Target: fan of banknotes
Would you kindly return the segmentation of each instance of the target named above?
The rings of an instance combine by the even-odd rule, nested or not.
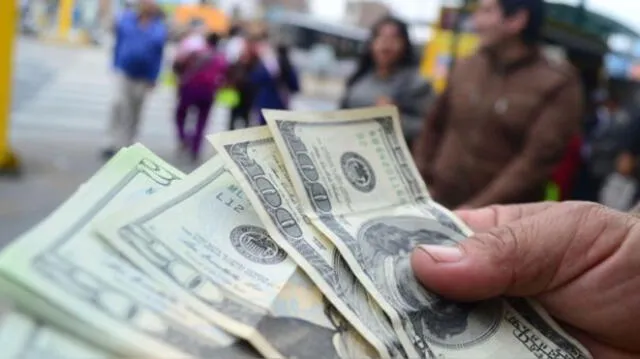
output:
[[[0,253],[0,291],[14,305],[0,313],[0,347],[5,357],[36,358],[182,358],[449,358],[464,359],[591,358],[590,353],[569,336],[534,301],[502,298],[474,303],[454,303],[422,287],[414,278],[408,254],[419,244],[452,246],[472,232],[449,211],[432,201],[404,142],[395,107],[315,113],[264,111],[268,126],[221,133],[208,137],[217,154],[190,175],[185,175],[139,144],[123,149],[51,215]]]

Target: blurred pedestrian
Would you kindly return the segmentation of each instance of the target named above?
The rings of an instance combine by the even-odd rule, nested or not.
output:
[[[625,149],[625,134],[631,127],[631,118],[628,112],[622,107],[617,99],[604,89],[600,89],[594,93],[595,110],[586,117],[584,125],[584,140],[581,152],[583,163],[576,190],[576,199],[598,202],[600,201],[600,193],[607,177],[617,171],[617,158]],[[617,208],[623,210],[626,208]]]
[[[112,109],[110,133],[108,147],[103,150],[103,157],[108,158],[114,155],[119,148],[131,145],[136,138],[144,102],[150,92],[155,86],[159,76],[163,60],[164,48],[168,35],[168,31],[163,14],[153,0],[139,0],[137,10],[126,10],[118,19],[115,28],[114,66],[116,70],[117,82],[115,98]]]
[[[20,28],[23,33],[29,33],[32,27],[31,20],[31,0],[19,0],[18,2],[19,6],[19,10]]]
[[[229,63],[234,63],[238,61],[242,51],[244,44],[245,40],[243,34],[242,27],[237,24],[233,24],[229,30],[227,36],[221,44],[225,53],[226,58]]]
[[[176,125],[180,152],[188,152],[192,161],[198,161],[202,142],[216,91],[224,84],[227,67],[225,56],[217,50],[219,36],[214,33],[208,34],[205,39],[196,33],[189,36],[180,44],[178,53],[173,66],[178,79],[178,103],[176,111]],[[190,114],[197,118],[193,133],[187,133],[187,119]]]
[[[416,163],[434,199],[448,207],[480,207],[491,204],[537,201],[544,197],[546,186],[554,170],[564,156],[570,142],[578,132],[583,111],[583,104],[581,84],[575,70],[566,60],[546,55],[539,48],[544,17],[544,0],[480,0],[473,19],[480,41],[479,51],[469,58],[457,61],[445,92],[437,101],[425,122],[425,127],[413,149]]]
[[[205,25],[197,21],[189,25],[180,36],[178,44],[176,49],[174,61],[174,65],[180,65],[181,62],[192,54],[203,51],[207,49],[207,33],[208,31]]]
[[[300,90],[299,75],[290,60],[287,47],[283,46],[276,49],[270,44],[266,29],[260,25],[254,25],[249,34],[243,56],[249,69],[248,82],[252,89],[253,93],[251,105],[251,123],[261,125],[266,123],[261,113],[262,109],[288,109],[290,96]]]
[[[280,96],[285,109],[289,109],[290,107],[291,96],[295,94],[301,90],[298,73],[292,62],[290,54],[290,46],[283,44],[276,45],[276,54],[279,71],[278,79],[281,87],[280,92]]]
[[[45,0],[45,8],[46,8],[45,12],[46,26],[52,29],[56,26],[57,22],[58,12],[60,5],[60,0]]]
[[[252,61],[252,59],[242,55],[247,44],[241,25],[235,24],[231,28],[226,39],[223,43],[223,50],[230,66],[229,73],[230,85],[232,85],[238,101],[231,107],[228,129],[231,130],[248,126],[251,106],[252,94],[248,77],[249,66]]]
[[[606,178],[599,194],[599,202],[614,209],[623,210],[629,210],[640,197],[640,174],[638,170],[638,160],[640,153],[640,119],[636,117],[631,117],[627,111],[618,109],[617,119],[619,128],[616,132],[617,153],[615,155],[614,172]]]
[[[620,141],[621,144],[619,153],[616,157],[616,171],[621,174],[627,176],[633,176],[640,180],[640,167],[638,163],[640,159],[640,114],[635,112],[635,116],[630,116],[630,122],[625,126],[624,130],[620,131],[621,136]]]
[[[422,127],[423,119],[433,93],[430,85],[418,72],[418,64],[410,40],[407,26],[404,22],[392,17],[384,17],[372,29],[371,38],[354,74],[348,79],[346,93],[342,101],[342,108],[352,108],[392,104],[398,107],[400,113],[402,126],[405,138],[410,145],[418,135]]]

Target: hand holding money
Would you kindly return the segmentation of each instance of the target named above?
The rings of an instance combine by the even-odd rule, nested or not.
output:
[[[639,244],[622,238],[632,231],[629,221],[607,212],[608,221],[588,221],[595,213],[583,208],[554,208],[489,233],[482,233],[514,213],[544,211],[546,204],[487,214],[489,222],[477,223],[487,212],[463,216],[480,233],[474,236],[466,224],[432,199],[405,144],[396,108],[386,107],[318,113],[264,112],[269,126],[211,136],[218,155],[186,176],[139,144],[122,150],[48,218],[0,253],[0,295],[11,299],[25,318],[22,331],[0,331],[0,344],[10,342],[15,353],[68,353],[95,350],[110,357],[186,358],[272,358],[535,359],[592,359],[587,350],[562,329],[538,303],[521,297],[534,296],[558,318],[588,333],[593,351],[614,357],[613,347],[633,352],[632,337],[638,317],[637,283],[615,276],[632,267],[631,261],[611,260],[626,255],[621,249]],[[70,336],[51,345],[38,345],[29,337],[49,338],[51,330]],[[423,245],[448,246],[442,256],[411,251]],[[554,263],[567,258],[587,258],[557,273]],[[594,237],[608,227],[613,240]],[[565,216],[578,215],[569,226],[558,221]],[[533,247],[528,252],[518,251],[530,241]],[[585,234],[579,242],[570,234]],[[543,239],[526,236],[538,232]],[[498,238],[501,246],[488,246]],[[532,232],[541,223],[546,227]]]
[[[578,342],[568,336],[534,301],[495,298],[473,303],[462,303],[449,300],[420,285],[416,279],[408,255],[417,245],[434,245],[455,247],[472,234],[471,230],[451,213],[433,200],[421,179],[403,140],[396,109],[387,107],[305,115],[279,111],[265,111],[265,116],[299,201],[299,207],[310,223],[333,243],[353,273],[388,316],[409,357],[434,359],[501,358],[567,358],[582,359],[591,357]]]
[[[458,213],[477,233],[455,248],[423,247],[413,252],[412,263],[416,275],[424,285],[450,298],[464,301],[479,300],[504,295],[518,297],[535,297],[548,312],[569,327],[569,331],[590,350],[594,357],[612,359],[639,358],[640,344],[637,339],[640,331],[640,280],[638,276],[638,254],[640,250],[640,235],[636,220],[627,215],[590,203],[540,203],[527,205],[499,206]]]

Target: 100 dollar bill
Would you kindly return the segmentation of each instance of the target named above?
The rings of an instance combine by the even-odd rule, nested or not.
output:
[[[261,222],[235,180],[225,169],[220,158],[214,158],[177,185],[121,214],[106,220],[99,227],[100,233],[124,255],[154,278],[179,291],[189,290],[194,298],[199,298],[200,286],[206,283],[209,288],[216,287],[220,297],[232,299],[236,304],[225,313],[239,322],[243,329],[238,330],[225,323],[222,327],[232,332],[240,332],[265,357],[300,357],[314,355],[330,358],[369,357],[376,355],[355,332],[346,326],[340,315],[325,303],[315,287],[268,235]],[[181,274],[186,278],[198,278],[187,282],[185,286],[175,280]]]
[[[0,256],[0,291],[10,298],[21,310],[52,323],[79,337],[116,354],[131,357],[214,357],[221,348],[233,346],[236,340],[220,329],[202,320],[174,296],[168,293],[109,248],[93,234],[92,225],[95,220],[120,209],[173,183],[183,175],[141,146],[137,145],[120,152],[45,221],[7,247]]]
[[[291,183],[281,162],[280,157],[270,132],[266,126],[248,129],[217,134],[209,137],[219,156],[225,160],[226,166],[238,181],[250,200],[271,236],[300,266],[333,304],[378,352],[383,357],[407,357],[387,318],[353,275],[331,242],[304,220],[298,209]]]
[[[408,255],[419,244],[454,245],[465,238],[464,231],[454,227],[455,221],[443,221],[442,215],[432,203],[404,142],[396,109],[388,107],[300,116],[294,113],[279,111],[263,111],[300,202],[302,210],[309,220],[335,244],[353,272],[391,318],[395,328],[399,328],[412,339],[415,351],[428,358],[589,358],[588,352],[559,328],[546,314],[527,305],[516,308],[506,301],[499,299],[470,304],[452,302],[426,290],[415,280]]]

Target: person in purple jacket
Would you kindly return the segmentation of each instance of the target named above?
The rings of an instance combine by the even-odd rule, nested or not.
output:
[[[115,37],[115,43],[113,55],[113,64],[117,74],[117,81],[115,98],[112,109],[108,146],[103,151],[102,156],[107,159],[114,155],[118,149],[131,145],[136,138],[143,106],[146,97],[154,87],[161,71],[165,44],[168,36],[168,29],[162,12],[153,0],[139,0],[137,10],[125,10],[118,18],[114,27]]]
[[[216,92],[226,82],[227,63],[224,54],[216,50],[219,39],[218,34],[212,33],[205,37],[197,34],[188,37],[182,42],[174,63],[174,70],[178,79],[178,103],[176,111],[176,122],[178,138],[181,152],[187,152],[193,162],[197,162],[199,158],[201,145]],[[195,113],[196,123],[193,133],[187,133],[186,128],[187,118],[190,112]]]

